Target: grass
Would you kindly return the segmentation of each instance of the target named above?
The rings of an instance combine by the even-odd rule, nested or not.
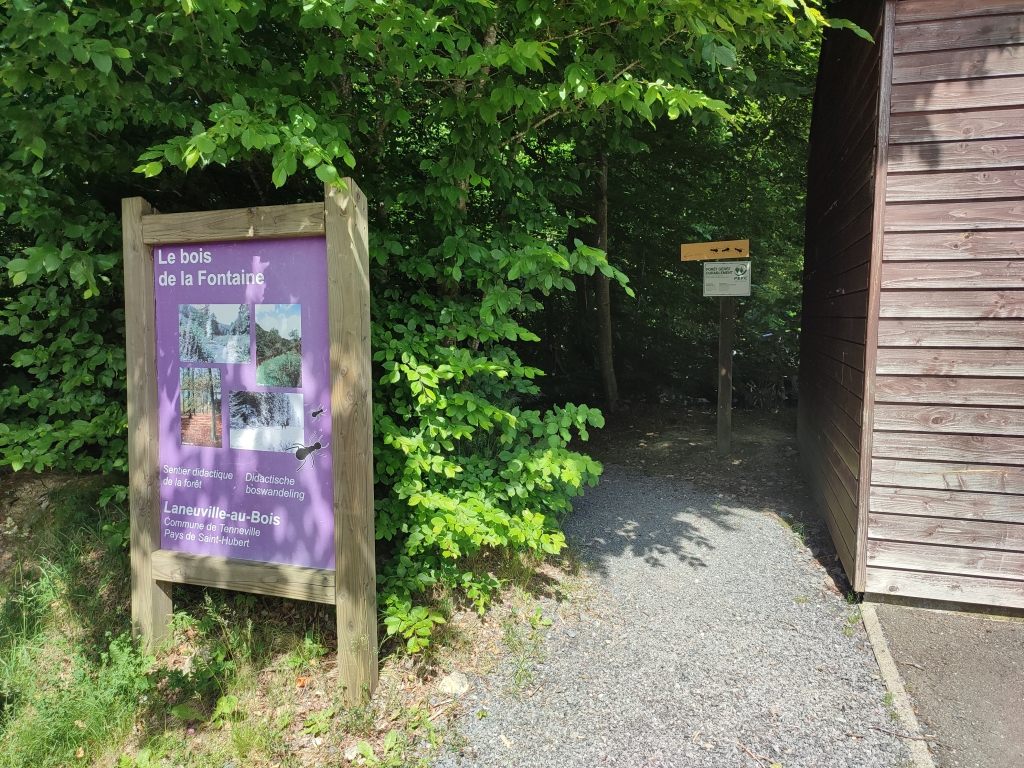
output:
[[[893,695],[889,691],[883,696],[883,701],[889,712],[890,718],[895,721],[899,719],[899,715],[896,709]]]
[[[41,519],[22,519],[22,532],[34,535],[3,543],[16,549],[12,565],[5,572],[0,594],[0,722],[3,742],[0,758],[2,768],[61,766],[89,757],[103,744],[123,737],[130,731],[148,685],[144,674],[147,661],[138,655],[127,635],[126,588],[122,575],[128,570],[127,553],[103,546],[103,526],[114,522],[110,515],[97,517],[86,499],[89,490],[81,486],[67,486],[44,497],[51,512],[46,526]]]
[[[485,673],[509,658],[517,687],[528,685],[541,652],[548,612],[571,600],[575,611],[582,602],[580,564],[572,551],[548,561],[520,553],[491,553],[469,564],[477,572],[491,576],[497,602],[482,616],[472,603],[439,586],[428,600],[447,619],[427,651],[412,658],[403,651],[404,643],[384,640],[380,683],[373,699],[362,706],[347,707],[338,699],[335,678],[336,633],[332,606],[187,586],[175,586],[172,639],[153,656],[143,656],[131,638],[127,511],[124,503],[98,504],[109,479],[49,475],[42,478],[4,475],[0,497],[7,519],[0,527],[0,768],[46,768],[66,766],[220,768],[233,761],[241,768],[286,768],[303,765],[347,765],[344,753],[357,747],[367,766],[426,766],[443,750],[458,749],[464,740],[447,723],[460,709],[436,696],[435,679],[453,669]]]
[[[851,612],[847,618],[846,623],[843,629],[843,634],[851,638],[856,632],[856,626],[861,622],[862,616],[862,611],[859,606]]]
[[[512,612],[502,621],[503,641],[508,651],[511,668],[509,678],[510,687],[513,692],[520,691],[534,681],[534,668],[536,664],[543,661],[543,632],[541,626],[534,626],[520,618],[516,612]]]
[[[380,729],[380,705],[346,709],[337,698],[333,678],[336,637],[332,607],[193,587],[175,587],[173,639],[153,657],[143,657],[130,636],[129,572],[124,505],[98,506],[98,496],[109,480],[65,478],[60,488],[33,499],[41,488],[36,479],[6,492],[15,520],[3,529],[0,550],[6,550],[0,566],[0,768],[42,768],[87,765],[139,768],[159,764],[219,768],[233,760],[244,766],[344,764],[341,751],[356,740],[369,740],[368,749],[383,754],[384,741],[392,730],[386,759],[412,766],[423,764],[444,745],[441,728],[397,692],[390,697],[386,728]]]

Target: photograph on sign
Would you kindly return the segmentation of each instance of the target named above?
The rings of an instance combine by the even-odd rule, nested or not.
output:
[[[704,262],[704,269],[703,296],[710,297],[749,296],[751,283],[751,262]]]
[[[160,484],[160,548],[188,553],[329,569],[334,568],[333,495],[330,395],[326,240],[322,237],[159,246],[154,247]]]
[[[256,372],[257,384],[262,386],[283,387],[301,387],[301,304],[269,304],[256,305],[255,318],[257,367]]]
[[[212,304],[204,305],[182,304],[178,308],[179,317],[178,322],[180,361],[187,362],[248,363],[250,358],[249,305],[229,304]]]

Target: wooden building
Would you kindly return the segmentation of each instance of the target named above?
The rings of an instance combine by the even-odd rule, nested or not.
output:
[[[823,44],[811,132],[800,377],[799,443],[806,473],[850,580],[857,591],[1024,609],[1024,0],[857,0],[829,7],[832,14],[854,20],[874,36],[874,45],[846,30],[829,31]]]

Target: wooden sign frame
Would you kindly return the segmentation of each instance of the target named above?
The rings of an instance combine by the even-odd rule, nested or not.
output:
[[[366,198],[353,180],[346,177],[343,188],[326,185],[323,203],[159,215],[142,197],[122,199],[126,324],[132,619],[133,634],[152,650],[168,639],[172,614],[171,588],[173,583],[185,583],[336,605],[339,680],[346,703],[357,704],[370,695],[377,685],[378,661],[373,482],[372,391],[368,229]],[[153,245],[299,237],[326,236],[328,285],[332,432],[335,437],[333,466],[335,570],[331,570],[203,555],[160,549],[160,516],[155,276]]]

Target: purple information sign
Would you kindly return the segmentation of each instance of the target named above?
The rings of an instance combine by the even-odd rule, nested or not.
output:
[[[160,515],[161,549],[329,569],[334,568],[333,502],[326,241],[321,237],[225,242],[155,247],[156,335],[159,403]]]

